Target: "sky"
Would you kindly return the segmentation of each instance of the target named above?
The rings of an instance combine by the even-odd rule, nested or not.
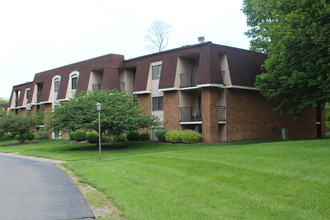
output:
[[[124,55],[126,59],[142,56],[154,52],[148,49],[149,42],[145,41],[147,30],[154,20],[160,19],[172,26],[167,49],[171,49],[179,47],[198,43],[197,37],[204,36],[206,41],[245,49],[249,49],[249,40],[243,33],[248,30],[245,16],[241,11],[243,0],[205,0],[201,1],[187,0],[169,0],[165,1],[145,0],[127,0],[123,1],[105,0],[18,0],[12,1],[0,0],[0,97],[9,100],[12,86],[32,81],[36,73],[92,58],[112,53]]]

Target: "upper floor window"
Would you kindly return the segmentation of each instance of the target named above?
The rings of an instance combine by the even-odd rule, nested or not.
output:
[[[72,75],[71,76],[71,89],[73,90],[77,89],[78,78],[78,74],[74,74]]]
[[[162,65],[160,64],[158,65],[153,65],[152,68],[152,77],[153,81],[155,79],[159,79],[160,77]]]
[[[26,89],[26,99],[29,99],[30,97],[30,89]]]
[[[55,79],[54,84],[54,92],[57,93],[58,93],[59,89],[60,81],[59,79]]]

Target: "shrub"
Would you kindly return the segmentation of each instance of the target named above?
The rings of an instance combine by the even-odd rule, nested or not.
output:
[[[167,130],[165,129],[156,129],[154,133],[157,138],[160,142],[165,142],[166,140],[165,136],[167,132]]]
[[[175,143],[177,143],[181,142],[181,131],[175,130],[170,130],[172,131],[168,131],[165,136],[166,142]]]
[[[33,140],[34,138],[34,134],[32,133],[27,133],[23,134],[17,134],[15,137],[16,140],[24,141],[25,140]]]
[[[124,142],[125,141],[125,137],[124,136],[116,135],[118,136],[114,136],[113,139],[114,142]]]
[[[81,129],[78,130],[73,132],[70,132],[69,134],[70,140],[75,141],[82,141],[86,140],[86,131]]]
[[[130,131],[132,132],[128,132],[126,136],[126,139],[129,141],[138,141],[140,137],[138,132],[134,131]]]
[[[69,140],[71,141],[75,141],[76,140],[75,135],[75,131],[71,131],[70,133],[69,131]]]
[[[31,140],[30,141],[34,139],[35,138],[35,134],[33,133],[27,133],[22,135],[23,139],[27,140]]]
[[[41,140],[48,139],[48,131],[45,129],[39,129],[39,130],[35,132],[35,139],[37,140]]]
[[[75,132],[75,136],[74,134],[76,141],[85,141],[86,139],[86,131],[81,129],[80,129],[76,131]]]
[[[110,142],[110,137],[105,135],[104,134],[101,138],[101,142],[103,143],[108,142]]]
[[[98,143],[98,139],[99,137],[98,133],[94,132],[86,132],[86,140],[90,143]]]
[[[186,143],[189,144],[196,143],[200,142],[202,137],[201,136],[200,134],[192,130],[185,130],[181,132],[181,139],[182,143]]]
[[[150,134],[147,132],[141,132],[139,135],[139,139],[142,141],[146,141],[150,140]]]

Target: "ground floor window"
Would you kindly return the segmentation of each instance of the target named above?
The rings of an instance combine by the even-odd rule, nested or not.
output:
[[[159,111],[163,110],[163,96],[158,96],[160,97],[152,97],[152,111]]]

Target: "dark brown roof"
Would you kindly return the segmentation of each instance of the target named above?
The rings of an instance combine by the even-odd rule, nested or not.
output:
[[[261,73],[261,66],[266,58],[266,54],[257,53],[252,51],[219,45],[209,42],[188,46],[186,46],[162,52],[139,57],[127,60],[124,61],[122,68],[135,68],[136,72],[134,86],[134,91],[142,91],[146,90],[150,63],[157,61],[162,61],[162,72],[160,78],[159,89],[170,88],[174,87],[175,77],[178,57],[187,57],[194,55],[199,57],[199,66],[197,84],[223,84],[220,63],[220,56],[226,53],[232,82],[233,85],[242,86],[247,86],[252,87],[255,81],[255,76]]]
[[[12,93],[10,98],[9,103],[12,103],[13,97],[14,99],[13,94],[15,92],[19,92],[20,94],[19,99],[17,101],[17,107],[22,106],[23,104],[23,100],[25,96],[26,89],[30,88],[31,90],[32,82],[28,82],[26,83],[25,83],[13,86]]]
[[[43,84],[42,91],[42,95],[40,98],[40,102],[48,101],[48,98],[50,94],[50,90],[52,83],[52,78],[58,75],[61,76],[60,86],[59,89],[57,99],[65,99],[69,78],[70,73],[77,71],[79,72],[79,78],[77,88],[78,91],[86,91],[87,89],[91,70],[100,70],[104,71],[102,80],[102,84],[106,85],[105,89],[119,88],[119,72],[118,67],[124,59],[123,55],[110,54],[103,56],[87,60],[64,66],[54,69],[46,71],[36,74],[33,83],[36,84]],[[31,102],[32,98],[31,96],[29,102]],[[34,85],[33,88],[32,90],[34,90]]]

